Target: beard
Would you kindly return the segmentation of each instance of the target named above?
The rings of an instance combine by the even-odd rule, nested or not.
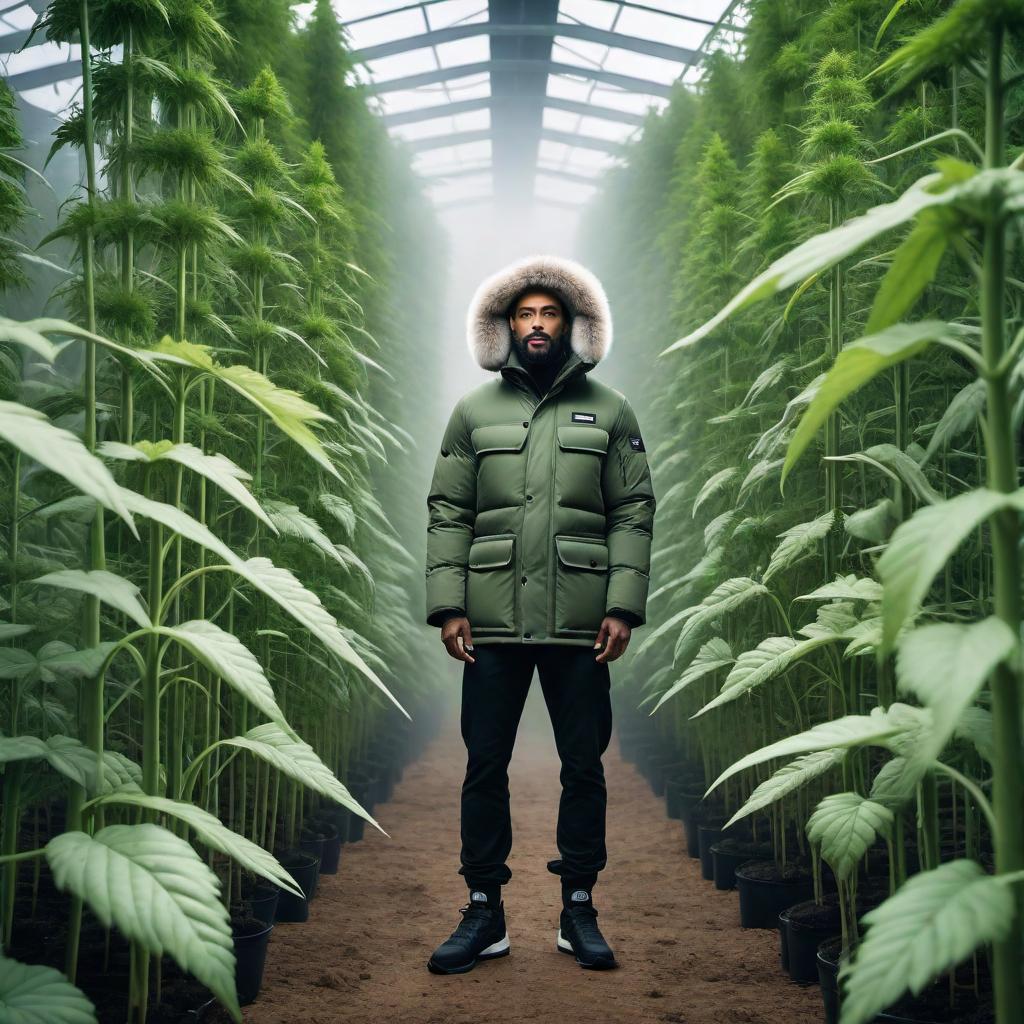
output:
[[[564,329],[559,335],[552,338],[549,343],[537,351],[529,345],[529,338],[538,337],[542,335],[527,335],[522,338],[513,336],[513,340],[520,358],[524,365],[540,369],[558,364],[563,360],[565,353],[565,346],[566,332]]]

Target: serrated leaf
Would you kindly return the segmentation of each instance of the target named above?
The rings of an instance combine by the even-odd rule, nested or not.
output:
[[[816,589],[809,594],[795,597],[801,601],[839,599],[852,600],[860,600],[872,602],[881,600],[883,588],[877,581],[868,577],[857,577],[854,573],[844,576],[837,576],[835,580]]]
[[[0,955],[0,1019],[6,1024],[97,1024],[95,1009],[90,1000],[59,971],[52,967],[34,964],[25,964]]]
[[[268,514],[276,529],[283,535],[293,537],[311,545],[340,565],[346,565],[343,558],[333,543],[315,520],[301,511],[297,506],[274,500],[266,502]]]
[[[1020,492],[1008,494],[980,488],[936,504],[922,507],[896,529],[877,566],[884,589],[882,604],[883,628],[881,654],[892,652],[898,632],[916,615],[932,581],[966,536],[996,512],[1006,508],[1020,509],[1023,503]]]
[[[700,507],[721,491],[728,483],[738,475],[739,471],[738,467],[728,467],[712,475],[703,485],[694,502],[691,514],[695,517]]]
[[[310,745],[297,737],[288,734],[277,723],[267,723],[248,731],[243,735],[224,740],[224,744],[248,750],[292,779],[349,809],[373,825],[385,835],[388,835],[373,818],[358,802],[322,761]]]
[[[78,489],[121,517],[137,537],[131,514],[123,500],[123,492],[102,462],[92,454],[74,434],[53,424],[41,413],[18,403],[0,401],[0,438],[51,471],[61,476]]]
[[[811,843],[820,846],[822,858],[829,864],[838,880],[846,881],[857,868],[858,863],[875,841],[879,834],[886,835],[890,833],[894,817],[891,809],[853,792],[830,794],[821,800],[806,824],[806,833]]]
[[[272,688],[258,660],[235,636],[208,620],[192,620],[173,626],[160,627],[158,632],[173,639],[185,647],[203,663],[210,671],[219,676],[270,720],[282,723],[286,720],[277,702]]]
[[[722,616],[735,611],[749,601],[768,592],[766,587],[748,577],[738,577],[723,582],[697,606],[688,610],[690,614],[677,638],[673,655],[673,664],[682,661],[687,663],[699,647],[703,633],[711,624]]]
[[[235,958],[228,914],[220,899],[220,881],[185,840],[158,826],[146,823],[135,825],[110,825],[91,835],[75,831],[63,833],[46,844],[46,857],[59,890],[68,890],[83,899],[105,926],[115,925],[129,940],[137,941],[155,957],[167,953],[186,971],[208,987],[238,1022],[242,1020],[235,988]]]
[[[896,1001],[905,991],[918,994],[941,972],[960,962],[982,944],[1003,940],[1012,926],[1015,911],[1009,888],[996,876],[987,875],[978,863],[961,859],[941,864],[935,869],[912,875],[894,895],[862,917],[867,930],[852,961],[841,964],[840,982],[845,992],[840,1011],[840,1024],[865,1024]]]
[[[929,441],[925,454],[922,460],[922,465],[928,462],[938,450],[957,438],[975,425],[985,409],[987,398],[987,386],[985,380],[979,378],[969,383],[953,397],[936,426]]]
[[[735,658],[729,644],[721,638],[714,638],[702,646],[692,662],[683,673],[680,679],[670,686],[661,697],[651,714],[657,711],[659,707],[678,693],[716,670],[734,664]],[[662,666],[666,670],[670,670],[672,666]]]
[[[781,483],[827,419],[842,402],[878,374],[920,353],[931,344],[962,340],[968,331],[961,326],[937,320],[897,324],[848,344],[842,349],[796,428],[787,450]]]
[[[215,816],[191,803],[150,795],[142,792],[120,791],[101,798],[98,804],[117,804],[150,809],[187,823],[205,845],[234,859],[244,868],[301,897],[302,890],[289,873],[272,854],[250,840],[226,827]]]
[[[120,611],[142,628],[150,628],[152,623],[139,598],[140,588],[128,580],[106,570],[84,570],[67,569],[49,573],[31,581],[34,585],[53,586],[89,594]]]
[[[894,703],[887,712],[876,706],[869,715],[848,715],[833,721],[821,723],[801,733],[784,738],[743,757],[724,771],[707,790],[705,797],[724,781],[741,771],[776,757],[790,756],[833,748],[847,748],[865,745],[890,745],[891,740],[899,734],[902,727],[897,718],[890,712],[898,706]]]
[[[774,575],[790,566],[826,537],[833,527],[837,515],[842,518],[841,510],[829,510],[812,521],[795,525],[781,534],[782,541],[773,552],[768,566],[763,576],[763,581],[766,585]]]
[[[903,482],[921,503],[933,504],[942,500],[942,496],[932,488],[920,466],[910,455],[891,444],[879,444],[860,452],[834,457],[831,461],[848,461],[865,463],[874,467],[896,482]]]
[[[847,533],[860,540],[873,544],[881,544],[887,541],[900,521],[896,513],[895,505],[891,498],[883,498],[870,507],[858,510],[848,515],[844,522],[844,528]]]
[[[896,660],[897,685],[902,692],[912,694],[932,711],[933,725],[913,755],[927,763],[937,758],[954,733],[963,712],[972,705],[978,693],[998,664],[1012,655],[1017,648],[1013,632],[1004,621],[993,615],[983,620],[967,624],[953,623],[936,623],[919,627],[905,635],[898,646]]]
[[[915,795],[917,786],[926,773],[928,765],[920,759],[913,759],[898,755],[889,760],[877,773],[871,787],[870,796],[873,801],[884,805],[896,811]]]
[[[846,747],[814,751],[797,758],[790,763],[778,769],[766,780],[756,787],[744,805],[734,814],[725,827],[781,799],[810,781],[841,764],[847,753]]]

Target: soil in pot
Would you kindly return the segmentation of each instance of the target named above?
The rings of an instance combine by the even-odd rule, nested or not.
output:
[[[250,891],[243,896],[243,905],[248,915],[267,924],[272,924],[275,919],[276,910],[281,890],[276,885],[262,884],[253,887]]]
[[[319,856],[300,850],[292,850],[278,855],[279,862],[286,868],[305,894],[310,894],[315,890],[319,866]],[[307,920],[309,915],[309,901],[307,897],[300,897],[285,890],[281,890],[276,911],[275,920],[281,922],[299,922]]]
[[[817,951],[822,942],[841,933],[841,917],[836,895],[826,893],[823,904],[818,904],[812,899],[792,905],[781,913],[780,922],[784,929],[784,943],[788,954],[786,967],[792,980],[801,984],[812,984],[818,982]]]
[[[809,898],[813,895],[813,878],[803,865],[788,864],[781,868],[772,860],[753,860],[737,866],[735,873],[739,895],[740,917],[741,926],[747,928],[778,928],[778,916],[780,912],[793,904]]]
[[[698,824],[698,844],[702,877],[706,880],[714,880],[714,859],[712,850],[714,846],[729,837],[750,841],[749,823],[741,820],[726,831],[723,827],[728,819],[722,818],[708,818]]]
[[[232,916],[231,923],[236,961],[236,989],[240,1005],[246,1005],[254,1001],[259,993],[261,987],[268,942],[273,926],[251,915],[243,913],[237,916]]]
[[[773,854],[771,843],[755,843],[748,839],[730,835],[713,844],[710,848],[713,862],[713,876],[715,888],[721,890],[728,890],[735,887],[735,869],[744,862],[756,859],[766,860],[771,858]]]

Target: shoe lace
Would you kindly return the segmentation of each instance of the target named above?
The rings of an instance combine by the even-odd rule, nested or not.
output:
[[[452,934],[451,938],[472,939],[484,928],[489,924],[495,911],[489,907],[477,904],[468,904],[460,908],[463,918]]]
[[[568,913],[578,933],[583,937],[595,938],[604,941],[596,921],[599,912],[591,905],[568,908]]]

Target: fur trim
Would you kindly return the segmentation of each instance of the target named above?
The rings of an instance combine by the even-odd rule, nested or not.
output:
[[[512,335],[508,320],[508,307],[515,296],[526,287],[554,290],[568,305],[572,319],[570,348],[586,362],[597,363],[608,354],[612,343],[612,322],[609,304],[604,289],[594,274],[577,262],[549,255],[532,255],[512,264],[481,282],[470,303],[466,322],[468,348],[480,366],[488,370],[498,370],[504,363],[512,346]]]

